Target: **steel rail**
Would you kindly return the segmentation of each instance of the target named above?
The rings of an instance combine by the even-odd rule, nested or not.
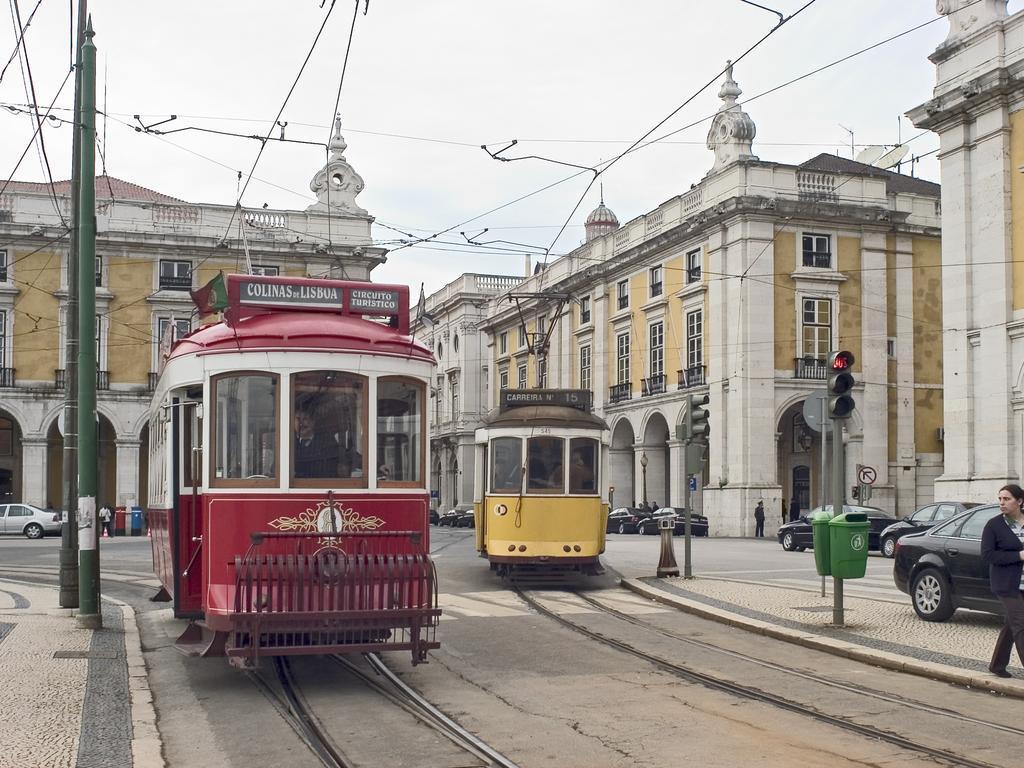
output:
[[[277,693],[257,672],[246,672],[249,677],[326,768],[356,768],[334,746],[319,724],[318,720],[304,701],[295,684],[288,662],[280,657],[274,657],[275,669],[283,695]]]
[[[584,594],[574,593],[584,602],[623,621],[684,643],[759,666],[781,672],[790,677],[797,677],[832,688],[860,695],[932,714],[936,714],[952,719],[1024,737],[1024,728],[1018,728],[973,717],[955,711],[937,707],[933,704],[918,701],[895,695],[882,693],[853,684],[840,682],[810,673],[797,670],[736,651],[719,647],[707,642],[687,637],[640,620],[604,604]]]
[[[995,764],[978,761],[953,753],[919,743],[905,737],[871,726],[861,725],[852,721],[824,713],[802,704],[758,689],[718,678],[666,660],[638,649],[625,642],[608,637],[569,620],[547,608],[520,588],[513,588],[517,595],[538,613],[565,627],[596,641],[645,661],[675,677],[741,698],[756,701],[852,732],[870,739],[883,742],[967,768],[1001,768]]]
[[[440,710],[402,680],[386,666],[377,654],[368,653],[363,655],[375,673],[386,679],[394,690],[390,690],[343,656],[335,654],[332,658],[381,694],[401,707],[466,751],[483,761],[485,765],[497,768],[519,768],[516,763],[487,744]]]

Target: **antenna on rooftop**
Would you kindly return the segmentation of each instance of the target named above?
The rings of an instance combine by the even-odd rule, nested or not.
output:
[[[850,135],[851,158],[853,158],[855,154],[854,131],[851,129],[839,124],[839,128],[840,127]]]

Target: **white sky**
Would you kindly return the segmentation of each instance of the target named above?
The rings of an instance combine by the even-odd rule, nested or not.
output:
[[[464,243],[397,250],[373,277],[436,290],[465,271],[522,274],[525,251],[489,252],[466,246],[459,233],[491,229],[481,240],[500,239],[549,247],[589,181],[589,172],[495,213],[481,214],[570,175],[574,170],[538,160],[496,163],[479,146],[519,140],[508,156],[536,154],[586,166],[611,159],[669,114],[776,24],[775,15],[735,0],[520,0],[514,3],[477,0],[372,0],[365,16],[361,0],[340,106],[348,159],[367,184],[357,201],[381,222],[421,237],[455,226],[443,240]],[[185,200],[233,205],[237,196],[237,171],[249,172],[258,151],[258,142],[189,131],[159,138],[125,127],[139,113],[147,125],[177,114],[163,129],[193,126],[251,134],[267,132],[332,1],[308,0],[94,0],[90,3],[99,61],[98,105],[112,116],[104,125],[107,173]],[[936,15],[934,0],[818,0],[735,66],[745,99],[871,44],[934,19],[934,23],[854,59],[755,101],[745,107],[759,128],[753,150],[763,160],[798,163],[822,151],[851,155],[849,127],[857,145],[897,143],[920,134],[901,114],[930,98],[936,74],[927,57],[947,35],[948,22]],[[699,182],[713,163],[704,122],[624,158],[602,176],[605,200],[624,223]],[[326,142],[355,0],[337,0],[325,30],[283,115],[287,138]],[[307,184],[326,159],[323,148],[271,142],[263,154],[242,205],[301,210],[316,200]],[[43,0],[26,37],[38,102],[49,105],[69,68],[69,3]],[[0,110],[0,177],[8,178],[33,133],[32,117]],[[70,176],[71,127],[47,125],[43,133],[55,179]],[[715,113],[720,78],[656,132],[656,137]],[[584,219],[600,198],[595,184],[552,251],[563,254],[582,242]],[[0,104],[27,103],[17,59],[0,82]],[[13,175],[21,181],[46,179],[34,149]],[[14,21],[0,24],[0,55],[5,63],[16,40]],[[916,175],[938,181],[938,165],[934,153],[917,164]],[[936,149],[938,139],[927,133],[908,144],[915,155]],[[789,15],[807,0],[765,0],[764,4]],[[68,109],[73,99],[73,77],[56,103]],[[403,236],[374,227],[378,242]],[[23,22],[36,0],[18,0]]]

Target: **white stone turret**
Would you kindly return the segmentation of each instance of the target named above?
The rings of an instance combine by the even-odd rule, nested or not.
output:
[[[733,68],[730,60],[727,67],[725,80],[719,93],[719,97],[723,102],[712,122],[707,139],[707,148],[715,153],[715,162],[709,173],[713,173],[734,162],[742,160],[757,160],[752,151],[752,142],[756,134],[756,125],[752,119],[737,103],[737,97],[743,93],[733,77]]]
[[[335,122],[335,131],[328,146],[331,153],[327,163],[314,177],[310,184],[310,189],[318,196],[318,201],[306,210],[324,212],[328,211],[357,216],[365,217],[369,214],[355,202],[355,197],[364,189],[364,181],[346,160],[344,155],[347,145],[341,134],[341,117],[337,114]]]

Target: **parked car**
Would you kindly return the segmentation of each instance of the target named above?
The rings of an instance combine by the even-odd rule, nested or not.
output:
[[[432,507],[429,511],[428,516],[429,524],[435,525],[439,524],[440,518],[440,514],[438,510]]]
[[[654,514],[650,511],[633,507],[622,507],[611,511],[608,516],[606,531],[608,533],[617,532],[621,534],[638,532],[638,522]]]
[[[475,528],[475,518],[473,509],[459,511],[457,511],[455,519],[453,523],[453,527]]]
[[[438,526],[446,526],[455,527],[455,522],[457,519],[459,514],[457,510],[451,509],[440,514],[438,522]]]
[[[927,621],[945,621],[960,607],[998,614],[1002,612],[1001,604],[990,591],[988,566],[981,557],[981,537],[985,524],[1000,511],[997,505],[984,505],[971,509],[922,533],[908,535],[897,539],[893,575],[896,586],[910,597],[917,616]]]
[[[802,551],[808,548],[813,548],[812,528],[810,519],[813,514],[823,510],[832,512],[832,505],[827,505],[823,508],[817,507],[795,521],[783,524],[778,530],[777,537],[784,550],[789,551]],[[853,505],[844,505],[844,512],[863,512],[867,514],[869,525],[869,550],[878,550],[880,546],[880,535],[882,530],[894,523],[899,519],[877,508]]]
[[[0,534],[18,534],[23,535],[30,539],[39,539],[48,533],[60,534],[61,528],[61,513],[57,511],[47,511],[28,504],[18,503],[0,504]]]
[[[885,528],[881,533],[880,540],[880,548],[883,555],[890,558],[894,557],[896,541],[903,535],[922,532],[973,507],[979,506],[978,502],[937,502],[918,509],[910,516]]]
[[[685,535],[685,509],[680,507],[663,507],[654,512],[651,516],[640,520],[637,527],[639,533],[643,535],[650,535],[658,533],[660,519],[666,517],[674,517],[674,535]],[[709,536],[709,527],[707,517],[696,513],[691,513],[691,536]]]

